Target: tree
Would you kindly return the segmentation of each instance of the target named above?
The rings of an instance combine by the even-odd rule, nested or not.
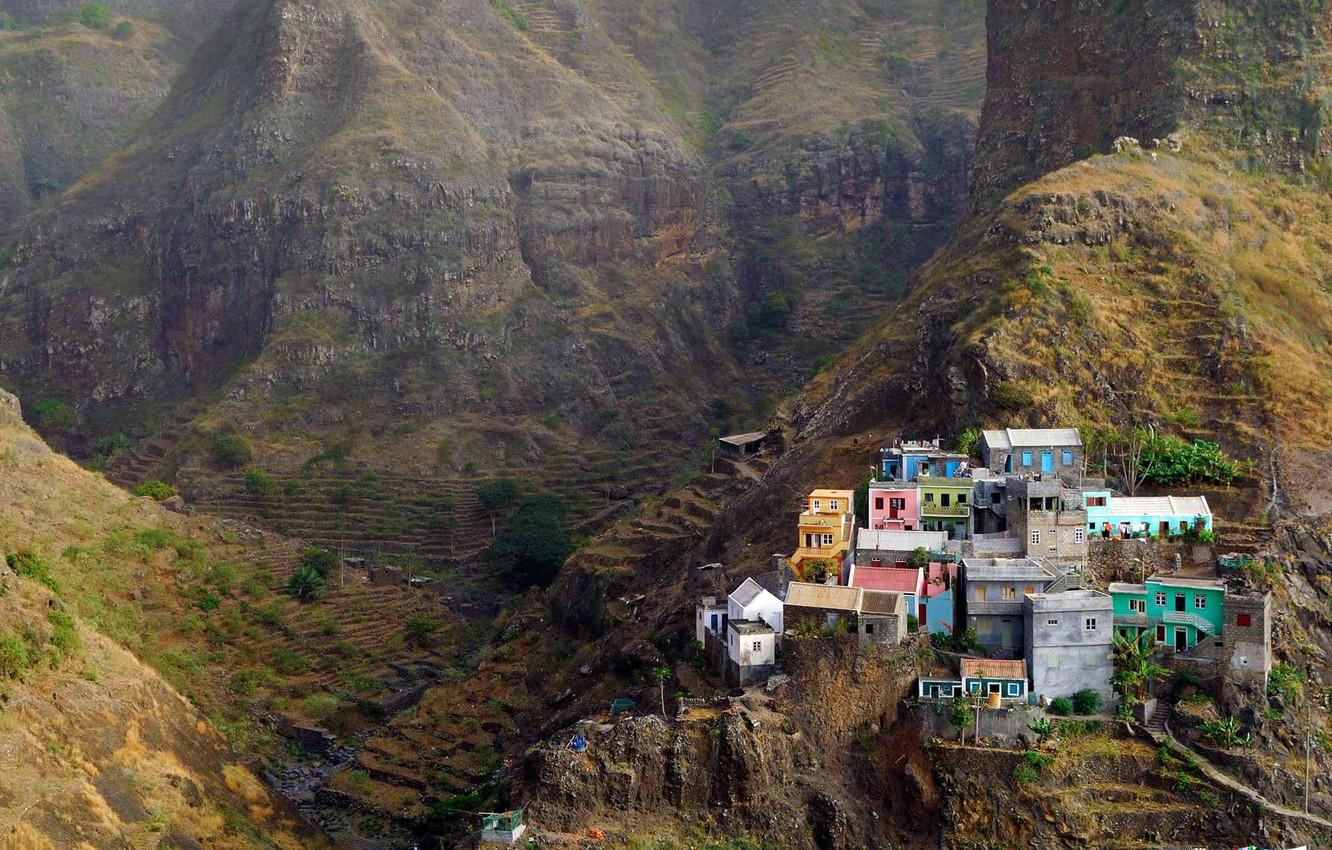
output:
[[[908,558],[908,566],[914,569],[918,569],[927,567],[929,563],[929,551],[924,547],[917,547]]]
[[[949,719],[952,724],[959,729],[964,738],[967,729],[975,721],[975,711],[967,696],[960,694],[954,697],[950,708]]]
[[[853,503],[857,527],[867,528],[869,524],[869,491],[870,477],[866,476],[861,481],[854,493]]]
[[[222,434],[214,437],[211,448],[212,454],[216,462],[225,467],[236,468],[247,464],[252,458],[252,451],[248,442],[244,437],[232,434]]]
[[[323,579],[327,579],[339,563],[339,558],[334,552],[318,547],[308,547],[301,552],[300,566],[313,570]]]
[[[1141,702],[1147,699],[1152,684],[1169,674],[1168,669],[1156,663],[1152,657],[1156,647],[1155,640],[1150,632],[1144,632],[1135,638],[1119,635],[1113,638],[1115,669],[1113,683],[1119,687],[1125,698]]]
[[[476,494],[483,508],[490,518],[492,529],[492,539],[496,534],[496,527],[497,515],[515,503],[518,493],[516,484],[510,479],[500,479],[482,485],[476,489]]]
[[[495,537],[487,551],[487,560],[497,570],[507,573],[523,586],[544,585],[552,580],[574,548],[564,527],[565,509],[559,496],[542,494],[528,497],[522,500],[502,530]]]
[[[262,469],[255,468],[247,471],[244,478],[244,486],[246,491],[251,494],[263,497],[269,496],[277,492],[278,486],[275,480]]]
[[[664,665],[659,665],[652,668],[651,674],[657,681],[659,685],[659,691],[661,710],[664,719],[666,716],[666,712],[664,698],[664,687],[666,680],[670,677],[671,673],[670,669]]]
[[[981,438],[981,433],[979,429],[975,428],[967,428],[959,434],[956,440],[956,451],[963,453],[969,456],[977,456]]]
[[[1122,485],[1131,497],[1146,480],[1148,467],[1143,461],[1148,444],[1154,439],[1154,430],[1133,426],[1123,430],[1115,441],[1113,449]]]
[[[300,565],[287,581],[285,588],[299,601],[305,603],[313,601],[322,596],[327,586],[325,580],[319,573],[309,566]]]

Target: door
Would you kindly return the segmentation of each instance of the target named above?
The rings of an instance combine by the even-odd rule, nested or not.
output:
[[[1186,596],[1183,594],[1176,594],[1174,598],[1174,610],[1177,612],[1186,612]]]
[[[940,699],[940,688],[938,684],[929,686],[930,698],[936,700]]]
[[[1174,637],[1174,647],[1176,652],[1184,652],[1187,648],[1187,630],[1183,627],[1176,627]]]
[[[1159,523],[1159,536],[1164,538],[1168,537],[1169,533],[1169,522],[1163,521]]]
[[[1053,451],[1043,451],[1041,455],[1041,472],[1053,472],[1054,468]]]
[[[718,633],[719,619],[719,614],[713,613],[711,616],[711,630],[714,634]]]

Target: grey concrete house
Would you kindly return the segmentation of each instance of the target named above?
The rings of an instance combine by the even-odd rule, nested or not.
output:
[[[1033,593],[1024,598],[1024,651],[1033,694],[1052,700],[1058,697],[1068,697],[1082,689],[1098,691],[1107,705],[1113,698],[1111,679],[1113,674],[1112,641],[1114,631],[1113,602],[1109,594],[1089,589],[1077,589],[1054,593]]]
[[[1057,475],[1045,473],[1027,477],[1013,475],[1007,476],[1004,490],[1005,512],[1012,535],[1023,542],[1023,551],[1029,557],[1041,557],[1058,567],[1083,566],[1088,556],[1087,529],[1087,514],[1080,492],[1066,486]]]
[[[791,582],[785,603],[785,620],[788,629],[813,628],[843,628],[858,635],[861,643],[879,645],[900,643],[906,633],[907,611],[903,595],[895,592],[867,590],[857,587]]]
[[[983,431],[981,442],[981,453],[984,465],[994,472],[1019,474],[1042,473],[1080,477],[1083,471],[1083,445],[1078,431],[1073,428],[1052,429],[1008,429]]]
[[[1018,658],[1024,650],[1023,631],[1024,601],[1026,595],[1046,592],[1058,581],[1062,583],[1061,574],[1047,562],[1038,558],[962,558],[959,570],[959,591],[955,593],[955,623],[975,630],[979,643],[991,657]]]

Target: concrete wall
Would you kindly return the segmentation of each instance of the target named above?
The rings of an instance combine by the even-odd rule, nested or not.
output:
[[[1224,629],[1223,636],[1229,653],[1228,662],[1228,677],[1238,681],[1252,681],[1265,685],[1271,662],[1271,598],[1269,593],[1258,596],[1241,596],[1227,595],[1224,600]],[[1238,624],[1240,614],[1249,614],[1250,625],[1246,627]]]
[[[900,643],[907,634],[905,616],[899,617],[894,614],[862,614],[857,619],[857,633],[862,644],[891,645]]]
[[[1024,653],[1027,660],[1032,693],[1050,700],[1086,689],[1098,691],[1108,705],[1114,697],[1110,680],[1113,674],[1112,645],[1113,623],[1112,601],[1108,596],[1087,590],[1027,598],[1024,603]],[[1085,629],[1088,617],[1096,620],[1096,628],[1090,632]]]

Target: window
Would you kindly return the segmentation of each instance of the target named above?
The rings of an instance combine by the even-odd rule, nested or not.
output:
[[[930,492],[926,492],[924,495],[924,501],[927,503],[934,503],[934,493]]]
[[[940,505],[946,507],[950,505],[950,494],[946,493],[942,493],[940,497]]]
[[[1002,590],[1002,598],[1005,600],[1014,600],[1016,597],[1016,589],[1012,587],[1004,587]]]
[[[1205,595],[1199,594],[1195,594],[1194,599],[1194,605],[1195,609],[1204,610],[1207,608],[1207,599]]]
[[[838,506],[839,504],[838,500],[830,500],[829,505],[829,510],[835,512],[838,510]]]
[[[873,623],[865,623],[864,628],[864,633],[867,635],[873,635],[875,631]]]
[[[1058,626],[1059,622],[1058,618],[1048,618],[1047,621],[1047,626]]]
[[[1248,613],[1238,613],[1236,619],[1236,626],[1241,627],[1251,627],[1251,615]]]
[[[1081,544],[1085,542],[1085,532],[1080,528],[1074,530],[1074,540],[1075,544]]]
[[[762,650],[762,641],[753,641],[752,646],[753,651],[758,652]]]
[[[1156,631],[1156,640],[1158,644],[1164,644],[1166,640],[1166,629],[1164,625],[1158,625]]]
[[[1162,592],[1157,592],[1155,595],[1155,605],[1158,607],[1165,607],[1166,603],[1166,593]]]
[[[1097,619],[1090,617],[1085,619],[1084,626],[1084,631],[1089,632],[1094,632],[1097,628]]]
[[[1089,496],[1086,500],[1086,505],[1089,507],[1105,507],[1107,502],[1106,497],[1102,496]]]
[[[821,510],[822,503],[820,499],[812,499],[812,510],[817,512]]]
[[[890,509],[905,510],[905,498],[890,498],[889,503]]]
[[[997,490],[990,493],[990,499],[992,504],[999,504],[1001,500],[1000,494]]]
[[[1021,462],[1024,467],[1029,467],[1033,465],[1033,456],[1031,451],[1023,451],[1021,454]]]
[[[1007,688],[1007,695],[1011,697],[1015,697],[1019,695],[1020,687],[1018,682],[1008,682],[1006,686]]]
[[[833,546],[834,538],[831,533],[827,533],[823,535],[823,547]]]
[[[1032,545],[1039,545],[1041,541],[1041,535],[1039,530],[1034,530],[1030,532],[1031,542]]]
[[[1073,465],[1073,452],[1070,450],[1063,450],[1062,452],[1061,459],[1062,465],[1067,467]]]
[[[884,510],[884,501],[883,497],[875,497],[875,510]]]
[[[1129,605],[1130,611],[1139,614],[1145,614],[1146,601],[1142,599],[1129,599]]]

